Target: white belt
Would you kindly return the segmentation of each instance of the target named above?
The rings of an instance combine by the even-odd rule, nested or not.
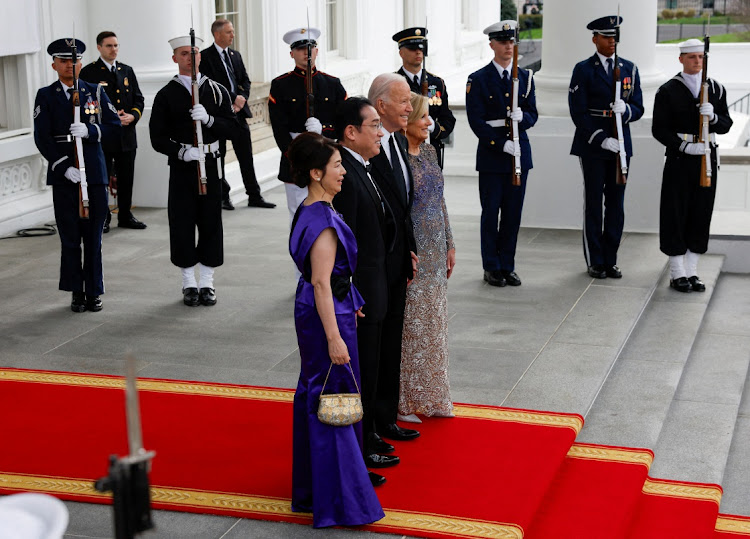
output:
[[[210,154],[215,153],[219,151],[219,141],[215,141],[210,144],[205,144],[198,146],[204,154]],[[181,146],[186,150],[197,146],[190,144],[181,143]]]
[[[489,120],[485,122],[488,125],[492,127],[506,127],[506,120],[502,119],[498,119],[494,120]]]
[[[691,142],[699,142],[700,135],[695,134],[677,133],[677,135],[681,140]],[[716,145],[716,140],[715,133],[709,133],[709,140],[712,144]]]

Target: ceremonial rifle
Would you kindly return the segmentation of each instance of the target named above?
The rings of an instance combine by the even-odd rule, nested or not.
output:
[[[203,140],[202,125],[199,120],[194,120],[193,141],[193,146],[199,148],[199,158],[197,163],[198,179],[198,191],[199,195],[207,195],[207,180],[205,159],[205,155],[203,149]],[[192,105],[193,107],[199,103],[199,88],[196,71],[195,34],[191,21],[190,37],[191,47],[191,87]]]
[[[313,48],[311,38],[309,31],[310,30],[309,19],[309,10],[308,8],[307,17],[307,68],[305,76],[306,94],[306,109],[307,118],[315,116],[314,105],[313,81],[312,64],[312,58]]]
[[[621,185],[626,184],[628,171],[627,156],[625,147],[622,123],[622,113],[614,113],[614,129],[619,147],[619,164],[616,169],[616,184]],[[621,97],[621,86],[619,60],[617,53],[617,44],[619,43],[620,31],[620,25],[619,6],[618,4],[617,22],[615,30],[615,48],[613,72],[614,86],[613,103]]]
[[[700,187],[710,187],[712,174],[711,159],[711,150],[709,130],[709,119],[707,115],[701,115],[699,129],[700,136],[699,143],[704,145],[704,152],[701,156]],[[704,41],[704,50],[700,101],[701,105],[705,104],[709,102],[709,85],[707,81],[707,73],[710,38],[708,28]]]
[[[426,58],[428,54],[428,42],[426,37],[427,29],[427,15],[425,18],[425,34],[423,55],[422,72],[421,84],[420,87],[421,91],[421,95],[427,96],[429,92],[429,82],[427,77],[426,66]]]
[[[74,165],[80,171],[79,194],[79,217],[85,219],[89,219],[89,203],[85,162],[83,151],[83,143],[80,136],[74,136]],[[73,75],[73,80],[71,100],[73,107],[73,123],[80,123],[81,119],[80,107],[79,80],[76,75],[76,69],[78,60],[77,49],[74,29],[71,48]]]
[[[510,138],[514,144],[514,153],[512,159],[512,167],[513,171],[512,186],[520,186],[522,173],[521,166],[521,158],[519,128],[518,121],[511,119],[510,132]],[[512,79],[512,102],[511,109],[514,113],[518,108],[519,86],[518,72],[519,38],[519,27],[517,18],[514,40],[513,56]]]
[[[150,462],[155,455],[155,451],[147,451],[143,448],[139,405],[135,371],[135,359],[130,355],[126,358],[127,366],[126,386],[125,391],[128,438],[130,455],[119,458],[115,455],[110,455],[109,475],[96,481],[94,487],[99,492],[113,492],[113,502],[116,539],[132,539],[136,534],[154,527],[151,514],[149,479]]]

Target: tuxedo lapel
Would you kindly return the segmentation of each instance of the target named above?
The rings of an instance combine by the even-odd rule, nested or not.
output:
[[[347,173],[344,181],[348,181],[357,182],[365,188],[375,208],[382,228],[384,225],[383,206],[381,202],[381,197],[375,190],[373,184],[367,176],[364,166],[355,159],[348,151],[344,150],[342,153],[342,160]]]
[[[404,135],[400,133],[393,133],[402,158],[405,164],[408,177],[407,180],[409,185],[409,189],[406,195],[407,199],[407,207],[411,207],[413,196],[414,187],[412,171],[407,156],[408,141]]]
[[[372,176],[382,191],[386,191],[392,199],[398,201],[403,204],[402,196],[395,185],[395,181],[390,163],[384,151],[381,148],[381,152],[370,160],[376,173]]]

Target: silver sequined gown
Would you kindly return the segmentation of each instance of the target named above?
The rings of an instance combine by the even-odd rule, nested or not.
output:
[[[421,144],[419,156],[407,154],[414,178],[413,206],[411,212],[419,258],[417,275],[407,290],[403,335],[400,386],[399,413],[403,415],[418,413],[428,416],[450,414],[453,408],[448,376],[447,301],[447,250],[455,248],[444,198],[444,181],[434,147],[428,144]]]

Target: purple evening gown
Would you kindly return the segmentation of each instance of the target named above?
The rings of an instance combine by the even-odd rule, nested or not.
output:
[[[298,512],[313,512],[313,527],[362,525],[382,519],[384,514],[369,478],[362,454],[361,423],[340,428],[324,424],[317,419],[319,397],[330,361],[326,336],[316,308],[313,287],[310,282],[311,274],[309,254],[314,242],[325,228],[333,228],[339,239],[333,274],[341,282],[350,279],[356,266],[357,246],[353,233],[331,206],[322,201],[300,206],[296,222],[290,236],[289,251],[302,276],[297,287],[295,306],[295,323],[301,360],[301,370],[294,400],[292,492],[292,510]],[[356,288],[352,286],[342,301],[334,297],[334,304],[339,331],[348,349],[353,370],[359,386],[359,369],[356,330],[356,310],[365,303]],[[348,366],[333,365],[326,387],[326,393],[354,393],[356,389]]]

